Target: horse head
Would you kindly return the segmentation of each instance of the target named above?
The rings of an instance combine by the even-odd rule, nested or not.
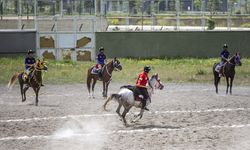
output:
[[[152,76],[148,82],[150,87],[154,89],[158,89],[162,90],[164,87],[164,85],[162,84],[158,75],[158,73],[157,73],[153,75]]]
[[[234,56],[234,61],[235,65],[237,65],[241,66],[242,65],[241,60],[240,54],[238,53],[237,52]]]
[[[36,61],[35,68],[39,70],[43,70],[47,71],[48,69],[48,67],[47,67],[45,62],[43,58],[42,60],[39,59]]]
[[[122,66],[119,60],[115,57],[112,61],[113,63],[112,62],[114,69],[115,67],[116,72],[117,70],[121,71],[122,70]]]

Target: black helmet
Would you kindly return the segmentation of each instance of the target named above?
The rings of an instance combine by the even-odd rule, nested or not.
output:
[[[224,43],[223,48],[228,48],[228,46],[229,45],[225,44]]]
[[[104,47],[101,47],[100,46],[99,51],[104,50]]]
[[[144,68],[144,72],[148,72],[147,73],[151,70],[150,66],[145,66]]]
[[[30,49],[31,50],[28,50],[27,54],[36,53],[34,51]]]

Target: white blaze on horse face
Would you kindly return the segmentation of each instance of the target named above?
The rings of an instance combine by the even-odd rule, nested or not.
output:
[[[123,98],[121,99],[127,101],[130,105],[134,105],[134,96],[132,91],[126,88],[122,88],[119,92],[118,94],[122,96],[121,98]]]

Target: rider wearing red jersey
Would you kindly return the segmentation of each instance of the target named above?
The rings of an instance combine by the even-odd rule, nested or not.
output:
[[[136,88],[141,92],[139,93],[143,95],[142,103],[142,107],[141,108],[146,110],[150,110],[147,108],[146,107],[146,101],[149,97],[149,96],[146,86],[148,82],[149,78],[148,79],[148,74],[151,69],[149,66],[145,66],[144,69],[145,70],[141,73],[140,73],[136,82]]]

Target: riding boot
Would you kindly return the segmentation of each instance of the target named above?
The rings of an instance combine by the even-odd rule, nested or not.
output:
[[[101,78],[102,76],[101,68],[98,72],[98,77]]]
[[[146,106],[146,100],[144,98],[142,101],[142,105],[141,109],[143,109],[149,111],[149,110]]]

